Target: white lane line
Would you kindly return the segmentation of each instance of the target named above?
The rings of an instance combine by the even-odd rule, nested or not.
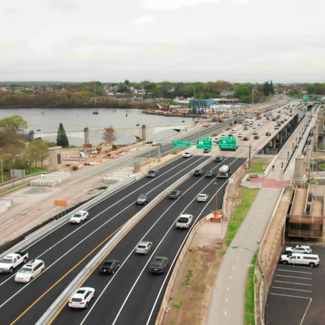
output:
[[[276,289],[287,290],[294,291],[309,292],[313,292],[310,290],[296,289],[284,287],[278,287],[272,286],[272,288]]]
[[[291,295],[282,294],[274,293],[269,293],[272,295],[287,297],[296,298],[301,299],[312,300],[312,298],[299,296]]]
[[[151,260],[150,257],[147,262],[142,269],[130,290],[123,303],[112,325],[116,322],[134,288],[139,280],[144,271]],[[114,279],[115,275],[114,275],[104,288],[83,319],[80,325],[83,325],[99,301],[99,300],[105,292],[112,281]],[[163,217],[173,206],[178,201],[174,201],[164,212],[148,230],[140,240],[141,241],[143,240]],[[150,254],[153,256],[162,243],[164,239],[168,234],[175,226],[174,225],[177,219],[175,219],[171,226],[167,231],[165,235],[158,244],[155,250]],[[173,265],[175,263],[176,257],[175,258],[168,270],[166,277],[155,302],[156,303],[161,291]],[[179,249],[176,256],[178,256],[179,251],[188,237],[191,230],[195,226],[196,221],[194,221],[191,228],[185,237],[183,242]],[[120,270],[134,252],[134,248],[132,250],[121,265],[119,269],[115,274]],[[217,193],[209,200],[208,205],[212,201],[217,194],[228,182],[227,180],[219,189]],[[183,193],[184,194],[197,185],[202,179],[201,178],[196,182]],[[196,200],[197,194],[188,204],[184,209],[182,214],[186,209],[192,202]],[[203,189],[203,190],[212,184],[215,180],[211,180]],[[199,218],[205,209],[203,206],[201,213],[197,216],[196,220]]]
[[[310,306],[312,301],[312,299],[311,297],[308,305],[303,316],[299,325],[302,325],[304,321],[305,317]]]
[[[273,282],[282,283],[293,284],[297,285],[306,286],[312,286],[312,284],[308,284],[300,283],[292,282],[282,281],[276,280]]]
[[[292,276],[282,275],[276,274],[277,277],[293,278],[297,279],[312,280],[312,278],[308,278],[302,277]]]
[[[312,272],[308,272],[298,271],[289,270],[283,269],[278,269],[278,271],[286,272],[297,273],[308,274],[312,274]]]
[[[68,238],[84,227],[110,209],[117,204],[125,199],[125,197],[111,205],[107,208],[95,216],[89,219],[89,221],[80,226],[71,232],[46,250],[38,256],[35,258],[39,258],[41,257],[48,252]],[[68,221],[61,226],[55,229],[35,242],[29,246],[28,246],[23,250],[26,250],[34,245],[43,239],[63,226],[69,223],[69,221]],[[109,222],[116,218],[119,214],[119,213],[109,219],[102,225],[93,231],[92,234],[94,233],[105,225]],[[1,286],[15,276],[15,273],[8,277],[7,279],[0,283],[0,287]],[[143,185],[143,186],[134,191],[130,193],[127,197],[133,194],[146,185]],[[121,212],[125,210],[127,208],[133,206],[134,202],[132,202],[132,203],[121,211]],[[164,182],[158,185],[150,191],[149,192],[149,193],[153,190],[161,186]],[[174,177],[176,175],[172,176],[166,180],[167,181]],[[185,168],[184,168],[178,173],[182,172]],[[83,240],[78,244],[80,244],[85,240]],[[46,272],[42,272],[43,275]],[[153,182],[151,181],[146,184]],[[88,235],[85,239],[89,237]],[[0,305],[1,309],[2,305]]]

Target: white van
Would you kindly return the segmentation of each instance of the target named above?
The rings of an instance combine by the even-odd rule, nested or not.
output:
[[[297,253],[293,253],[291,254],[285,254],[281,255],[280,261],[282,264],[301,265],[307,265],[311,267],[312,267],[316,266],[320,264],[319,256],[316,254],[305,254]]]
[[[26,283],[30,281],[41,273],[45,268],[45,263],[41,260],[36,259],[30,261],[26,264],[16,273],[14,281],[17,282]]]
[[[186,151],[182,153],[182,156],[186,158],[189,158],[193,156],[192,152],[190,151]]]

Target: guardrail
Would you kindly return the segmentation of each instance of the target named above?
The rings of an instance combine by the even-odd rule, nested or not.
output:
[[[109,253],[128,232],[161,200],[176,187],[182,183],[188,178],[192,176],[195,169],[202,168],[214,160],[214,157],[211,157],[179,179],[162,192],[140,211],[129,220],[95,256],[82,270],[53,303],[36,323],[35,325],[47,325],[57,313],[65,302],[66,302],[73,292],[82,284],[89,274],[93,272],[94,270]]]

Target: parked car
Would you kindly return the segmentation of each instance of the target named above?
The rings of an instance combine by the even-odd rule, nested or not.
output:
[[[209,194],[200,193],[197,197],[197,201],[200,202],[206,202],[209,198]]]
[[[157,177],[160,173],[161,172],[157,169],[151,169],[153,170],[149,170],[146,176],[149,178],[153,178]]]
[[[215,176],[215,175],[213,171],[208,171],[205,175],[205,177],[210,178],[216,177]]]
[[[223,157],[219,156],[217,157],[216,157],[215,161],[217,162],[221,162],[225,159]]]
[[[116,260],[106,260],[108,261],[104,261],[104,262],[98,271],[102,274],[113,274],[119,269],[121,264],[120,261]]]
[[[197,169],[199,170],[195,170],[194,175],[195,176],[202,176],[203,174],[203,170],[201,169]]]
[[[320,260],[318,255],[314,254],[306,254],[296,253],[292,253],[292,255],[283,254],[280,258],[280,263],[284,264],[299,265],[307,265],[311,267],[312,267],[316,266],[320,264]]]
[[[151,262],[149,266],[149,272],[153,274],[164,274],[168,266],[168,257],[156,256]]]
[[[73,215],[70,219],[70,223],[75,224],[73,223],[78,224],[80,224],[81,223],[88,218],[89,214],[87,211],[79,211]]]
[[[172,199],[178,199],[181,195],[182,192],[179,190],[174,190],[169,194],[169,198]]]
[[[136,247],[134,252],[137,254],[142,254],[147,255],[150,251],[152,247],[153,243],[149,241],[141,241]]]
[[[15,282],[26,283],[30,281],[36,277],[41,273],[43,272],[45,268],[45,264],[42,260],[36,259],[30,261],[21,268],[16,274],[14,280]]]
[[[292,246],[286,247],[285,251],[287,252],[298,253],[312,253],[312,250],[310,246],[304,245],[294,245],[296,246]]]
[[[143,194],[140,194],[136,202],[136,205],[144,205],[148,204],[151,200],[149,196],[149,194],[145,193],[141,193]]]
[[[86,309],[88,306],[90,302],[95,296],[95,289],[90,287],[81,287],[73,294],[69,301],[68,306],[71,308],[79,308]]]

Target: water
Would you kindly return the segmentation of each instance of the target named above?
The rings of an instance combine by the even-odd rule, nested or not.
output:
[[[0,119],[14,115],[19,115],[28,122],[28,127],[26,133],[33,130],[35,133],[35,137],[37,137],[37,132],[41,131],[45,132],[57,131],[60,123],[62,123],[66,131],[71,130],[82,130],[86,127],[93,128],[119,127],[136,126],[136,124],[151,126],[161,126],[175,124],[181,124],[184,119],[186,125],[195,120],[192,118],[172,117],[168,116],[150,115],[144,114],[140,109],[114,109],[98,108],[98,114],[92,114],[96,110],[89,108],[59,109],[55,108],[51,109],[44,109],[38,108],[28,109],[20,108],[18,109],[0,109]],[[118,138],[114,141],[118,144],[127,144],[136,142],[136,137],[129,135],[118,134]],[[152,136],[149,140],[158,140],[169,136],[175,134],[175,131],[170,130]],[[69,137],[69,141],[70,145],[82,145],[83,141],[77,138]],[[89,141],[94,144],[98,143],[102,141],[101,137],[93,137]],[[44,140],[55,141],[55,137],[48,137]]]

